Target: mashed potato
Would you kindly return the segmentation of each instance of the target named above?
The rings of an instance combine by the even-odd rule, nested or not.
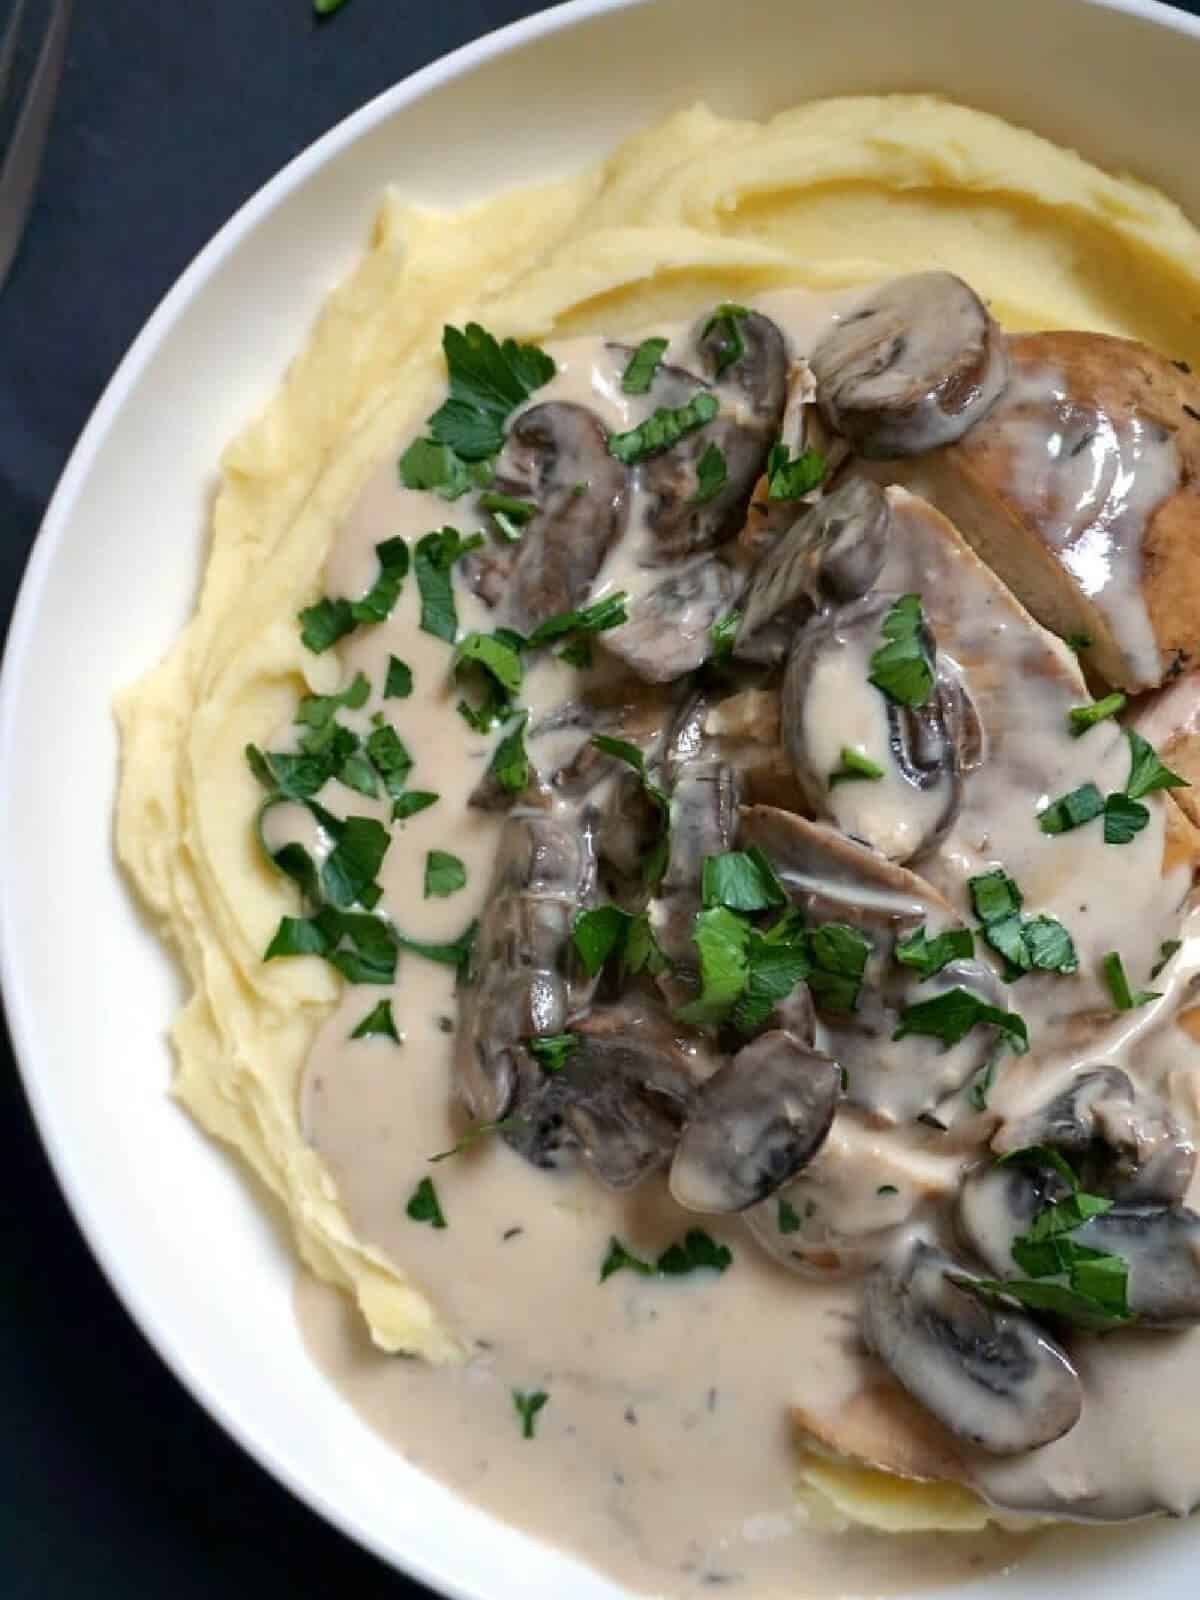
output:
[[[119,856],[187,970],[192,994],[174,1029],[177,1095],[205,1129],[234,1147],[287,1209],[304,1262],[355,1297],[378,1345],[445,1361],[459,1354],[457,1338],[398,1268],[356,1238],[329,1172],[301,1135],[298,1081],[313,1036],[335,1001],[339,979],[315,959],[263,965],[261,954],[292,897],[258,857],[249,820],[258,797],[242,753],[290,718],[298,693],[333,689],[337,661],[302,649],[294,615],[315,597],[335,532],[361,486],[413,419],[424,415],[441,376],[441,326],[476,318],[497,335],[535,339],[630,329],[786,284],[829,290],[933,266],[963,275],[1011,330],[1068,327],[1134,336],[1174,356],[1200,363],[1200,237],[1170,200],[1131,178],[1108,176],[1074,155],[995,118],[927,96],[850,98],[807,105],[763,123],[725,121],[700,105],[626,141],[603,165],[572,180],[515,191],[457,216],[416,209],[389,195],[382,206],[365,259],[330,299],[273,403],[228,446],[199,612],[166,660],[118,701],[124,755],[117,823]],[[972,1524],[981,1513],[969,1495],[924,1503],[904,1489],[882,1503],[868,1474],[821,1466],[813,1482],[849,1516],[892,1526]]]

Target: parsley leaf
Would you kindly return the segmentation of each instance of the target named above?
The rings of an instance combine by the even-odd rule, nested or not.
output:
[[[818,1008],[840,1012],[851,1012],[857,1009],[858,998],[871,948],[870,941],[859,931],[847,925],[829,923],[814,928],[808,936],[812,967],[807,980]]]
[[[497,454],[504,442],[504,425],[509,415],[557,372],[554,361],[534,345],[519,345],[510,338],[501,344],[477,323],[468,323],[464,330],[444,327],[443,344],[449,379],[449,397],[428,420],[434,441],[448,446],[466,461],[479,461]]]
[[[1136,800],[1153,791],[1169,788],[1191,786],[1187,780],[1164,765],[1148,741],[1133,729],[1127,729],[1126,733],[1131,753],[1131,771],[1124,791],[1129,799]]]
[[[670,812],[668,796],[648,777],[644,754],[638,747],[626,741],[601,734],[593,735],[591,742],[596,748],[628,765],[640,778],[643,792],[656,809],[659,827],[658,836],[644,863],[644,878],[650,887],[656,886],[666,866]]]
[[[728,612],[712,624],[708,631],[712,648],[711,658],[715,663],[727,659],[732,652],[741,619],[741,612],[735,609]]]
[[[752,927],[747,948],[749,975],[746,987],[733,1009],[730,1020],[741,1033],[752,1033],[762,1026],[776,1006],[790,995],[796,984],[810,975],[812,968],[806,937],[802,928],[795,928],[790,936],[776,939]]]
[[[480,495],[479,504],[481,509],[490,514],[495,525],[505,540],[510,543],[520,542],[525,524],[537,514],[539,508],[536,503],[489,490]]]
[[[469,964],[478,929],[478,922],[473,920],[457,939],[442,943],[434,943],[417,940],[398,933],[393,933],[393,937],[399,947],[433,962],[454,967],[461,973]]]
[[[339,822],[325,814],[320,819],[327,828],[331,822],[337,824],[332,830],[336,843],[319,870],[324,897],[334,906],[344,908],[360,903],[368,904],[364,897],[373,887],[375,878],[390,843],[390,836],[386,828],[373,818],[351,816]]]
[[[404,486],[412,490],[433,491],[448,502],[457,499],[471,487],[470,474],[465,464],[450,447],[429,438],[418,438],[407,449],[398,464],[399,475]]]
[[[1014,880],[998,867],[988,873],[970,878],[968,886],[976,916],[986,925],[1002,920],[1020,912],[1023,902],[1020,891]]]
[[[1119,845],[1127,844],[1148,825],[1150,814],[1148,808],[1139,801],[1118,793],[1112,793],[1106,799],[1104,809],[1103,837],[1106,844]]]
[[[951,962],[971,957],[974,953],[974,934],[967,928],[952,929],[929,938],[923,925],[919,930],[896,944],[894,951],[895,959],[902,964],[917,969],[923,981],[935,975]]]
[[[448,897],[465,886],[467,879],[466,870],[461,860],[452,854],[438,850],[431,850],[427,853],[424,876],[424,898],[438,897],[443,898]]]
[[[454,673],[459,676],[463,667],[474,662],[494,680],[506,700],[517,694],[522,686],[523,672],[520,653],[501,637],[471,631],[457,644],[453,660]]]
[[[450,643],[455,641],[458,624],[452,582],[452,568],[462,555],[482,545],[483,537],[478,535],[465,540],[457,529],[448,526],[425,535],[416,544],[413,563],[421,601],[420,628],[425,631]]]
[[[344,912],[332,906],[325,906],[310,918],[283,917],[264,955],[264,961],[307,954],[321,955],[351,983],[390,984],[394,981],[398,940],[389,925],[380,918],[368,914]]]
[[[1160,997],[1158,992],[1146,990],[1133,991],[1130,987],[1119,952],[1111,951],[1102,958],[1102,970],[1116,1009],[1121,1011],[1135,1009]]]
[[[1051,803],[1037,815],[1041,831],[1048,834],[1058,834],[1075,829],[1093,819],[1104,811],[1104,800],[1095,783],[1089,782]]]
[[[547,1403],[549,1398],[545,1391],[539,1390],[527,1394],[518,1389],[512,1389],[513,1402],[521,1424],[522,1438],[531,1440],[535,1435],[535,1423],[538,1414]]]
[[[532,1038],[527,1041],[528,1052],[538,1061],[544,1072],[550,1073],[560,1070],[577,1047],[579,1042],[578,1036],[570,1033]]]
[[[1078,959],[1072,936],[1058,920],[1042,914],[1033,918],[1021,916],[1022,895],[1014,880],[999,867],[990,872],[970,879],[968,885],[976,913],[983,924],[985,940],[1006,960],[1010,980],[1034,969],[1069,975],[1078,970]]]
[[[677,1008],[674,1014],[681,1021],[703,1025],[721,1020],[737,1001],[747,986],[749,978],[748,948],[750,924],[721,905],[697,913],[695,918],[693,936],[699,955],[701,990],[697,998]]]
[[[668,338],[652,337],[642,341],[634,352],[623,373],[621,385],[623,393],[637,395],[649,392],[656,372],[669,343]]]
[[[991,1025],[1001,1029],[1017,1054],[1024,1054],[1028,1048],[1028,1032],[1024,1020],[1018,1015],[988,1004],[964,988],[956,987],[944,993],[906,1008],[900,1014],[899,1025],[892,1035],[894,1041],[913,1035],[939,1038],[946,1049],[956,1045],[977,1025]]]
[[[918,594],[906,594],[896,601],[885,616],[881,628],[884,644],[871,655],[869,681],[895,703],[914,708],[924,705],[932,692],[934,679],[932,656]]]
[[[343,599],[333,599],[326,597],[303,609],[297,614],[301,627],[301,638],[306,648],[315,653],[323,653],[356,627],[350,601]]]
[[[407,698],[412,694],[413,680],[411,669],[394,655],[389,654],[384,691],[384,698]]]
[[[588,977],[597,977],[610,956],[620,953],[634,917],[616,905],[607,904],[577,913],[572,934],[574,944]]]
[[[390,999],[383,999],[367,1014],[351,1033],[350,1038],[355,1039],[382,1035],[387,1037],[397,1044],[402,1043],[393,1018]]]
[[[611,455],[626,465],[633,465],[669,450],[683,438],[714,419],[720,408],[718,399],[708,390],[700,390],[686,405],[676,408],[660,407],[643,423],[629,431],[609,435],[608,448]]]
[[[628,1270],[642,1276],[682,1276],[699,1269],[710,1269],[722,1274],[732,1263],[733,1257],[729,1248],[716,1242],[702,1229],[690,1229],[682,1242],[671,1243],[653,1263],[631,1253],[615,1235],[611,1237],[607,1253],[601,1265],[599,1280],[601,1284],[618,1271]]]
[[[408,548],[403,538],[396,536],[377,545],[376,552],[380,565],[380,572],[370,590],[358,601],[325,598],[299,613],[302,642],[315,653],[322,653],[361,624],[376,624],[387,619],[398,599],[409,564]]]
[[[432,1179],[426,1176],[420,1180],[406,1206],[406,1214],[412,1221],[429,1224],[436,1230],[446,1229],[447,1225]]]
[[[1094,640],[1091,635],[1084,632],[1077,632],[1065,636],[1064,642],[1068,648],[1077,655],[1083,651],[1092,647]]]
[[[733,851],[705,858],[702,871],[702,903],[704,907],[724,906],[732,911],[756,911],[787,905],[787,897],[770,862],[757,846],[747,851]]]
[[[1159,958],[1151,968],[1150,977],[1152,981],[1158,977],[1165,967],[1182,946],[1182,941],[1178,939],[1173,939],[1164,942],[1160,945]]]
[[[393,821],[403,821],[438,802],[439,795],[430,791],[406,790],[393,801],[392,816]]]
[[[618,591],[599,600],[586,608],[555,614],[538,625],[529,637],[527,644],[530,649],[536,649],[569,633],[592,634],[618,626],[627,620],[626,593]]]
[[[500,787],[511,793],[517,793],[524,789],[529,781],[529,762],[524,739],[525,730],[529,713],[523,710],[497,746],[489,768]]]
[[[779,1233],[787,1235],[799,1231],[802,1225],[802,1220],[799,1214],[787,1199],[781,1196],[778,1200],[777,1211],[777,1226]]]
[[[513,1114],[503,1119],[474,1124],[449,1148],[427,1158],[431,1164],[440,1163],[457,1155],[471,1147],[481,1139],[494,1133],[517,1126],[525,1120]]]
[[[697,505],[707,504],[716,497],[728,480],[728,471],[725,456],[715,444],[709,444],[701,456],[697,465],[697,487],[690,503]]]
[[[611,1236],[607,1254],[601,1264],[599,1282],[602,1283],[615,1273],[622,1270],[629,1270],[641,1275],[652,1275],[655,1269],[651,1263],[632,1254],[616,1236]]]
[[[1068,712],[1069,730],[1074,737],[1078,737],[1103,720],[1118,715],[1127,704],[1127,697],[1121,693],[1114,692],[1100,700],[1087,705],[1073,708]]]
[[[715,370],[718,378],[745,354],[745,344],[737,322],[750,315],[748,308],[731,302],[722,302],[707,320],[701,332],[701,340],[705,339],[716,329],[719,333],[718,349],[716,353]]]
[[[767,460],[768,501],[786,501],[799,499],[819,486],[824,479],[826,468],[825,456],[814,449],[804,449],[797,457],[791,458],[787,447],[781,439],[771,449]]]
[[[860,780],[877,781],[884,777],[884,769],[879,765],[852,747],[842,747],[839,766],[830,773],[827,780],[830,789],[843,782]]]

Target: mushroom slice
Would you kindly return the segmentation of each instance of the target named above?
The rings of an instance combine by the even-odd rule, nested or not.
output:
[[[1032,1113],[1005,1122],[992,1141],[992,1150],[1000,1156],[1036,1146],[1054,1149],[1068,1160],[1086,1191],[1126,1202],[1171,1205],[1184,1201],[1196,1166],[1196,1146],[1162,1101],[1135,1086],[1124,1070],[1105,1065],[1075,1074],[1068,1086]]]
[[[684,438],[672,449],[641,464],[636,481],[646,499],[645,523],[652,537],[646,559],[656,565],[673,563],[698,552],[712,549],[735,536],[743,524],[748,500],[780,425],[786,399],[788,364],[786,340],[776,324],[758,312],[705,319],[696,338],[699,355],[707,373],[738,405],[724,411],[709,424]],[[711,499],[697,502],[699,460],[711,446],[722,454],[726,479]]]
[[[578,608],[584,601],[607,553],[623,531],[627,520],[629,479],[626,469],[608,452],[606,432],[596,416],[588,408],[569,402],[549,401],[522,412],[513,423],[497,465],[497,483],[507,491],[532,497],[540,509],[527,525],[518,550],[506,597],[506,619],[524,634],[552,616]]]
[[[741,587],[741,576],[722,561],[704,555],[684,562],[627,604],[628,621],[598,635],[598,643],[646,682],[656,684],[672,682],[698,669],[712,653],[711,626],[733,606]]]
[[[854,477],[809,508],[766,552],[754,570],[743,597],[734,650],[736,655],[764,659],[754,648],[768,625],[781,617],[793,625],[774,638],[777,646],[815,609],[827,601],[843,603],[860,598],[872,588],[882,568],[890,518],[888,503],[882,491],[869,479]],[[777,655],[773,649],[769,659],[782,660],[787,646]]]
[[[933,637],[925,628],[926,652],[935,663],[934,682],[925,703],[915,707],[895,703],[870,682],[872,654],[882,645],[882,627],[900,596],[878,593],[816,618],[799,634],[788,661],[781,694],[782,739],[810,809],[893,860],[908,861],[935,849],[954,823],[962,802],[963,689],[958,676],[937,664]],[[878,770],[878,778],[866,778],[847,765],[846,751]]]
[[[905,1122],[931,1112],[944,1099],[961,1088],[985,1066],[998,1042],[993,1025],[976,1026],[951,1047],[919,1034],[894,1039],[905,1008],[960,988],[1003,1011],[1009,1005],[1004,987],[987,964],[972,958],[952,962],[928,980],[895,959],[895,944],[923,926],[930,937],[958,923],[951,905],[925,880],[827,826],[769,806],[747,806],[740,813],[739,846],[757,846],[768,856],[788,893],[810,924],[838,924],[863,933],[870,948],[853,1010],[835,1010],[823,996],[816,972],[809,979],[832,1052],[847,1073],[846,1098],[885,1123]]]
[[[935,1247],[918,1240],[872,1273],[866,1282],[863,1300],[863,1334],[870,1349],[879,1356],[909,1393],[956,1435],[995,1455],[1010,1455],[1036,1449],[1066,1434],[1081,1417],[1083,1389],[1066,1352],[1023,1313],[990,1305],[959,1284],[973,1277]]]
[[[590,819],[569,821],[539,810],[520,806],[510,813],[503,825],[492,891],[480,923],[469,975],[461,995],[455,1066],[456,1090],[473,1116],[493,1122],[506,1116],[517,1094],[522,1040],[561,1033],[572,1010],[584,1000],[588,985],[574,973],[570,943],[575,911],[595,899],[596,870]]]
[[[1167,1329],[1200,1324],[1200,1215],[1186,1206],[1118,1206],[1093,1218],[1071,1235],[1073,1242],[1123,1258],[1128,1267],[1127,1294],[1129,1308],[1142,1326]]]
[[[657,897],[650,905],[651,924],[661,949],[675,965],[687,972],[695,970],[696,951],[692,936],[695,915],[701,908],[701,877],[705,857],[730,850],[737,825],[738,787],[735,773],[728,765],[699,758],[682,766],[671,793],[668,856]]]
[[[680,1137],[671,1168],[670,1187],[673,1198],[687,1210],[705,1213],[737,1212],[756,1204],[790,1179],[814,1157],[828,1133],[840,1093],[840,1070],[833,1060],[782,1029],[764,1033],[726,1062],[699,1090]]]
[[[849,439],[861,455],[876,459],[915,455],[955,441],[991,410],[1009,381],[1007,339],[972,288],[949,272],[927,272],[894,279],[869,293],[863,304],[824,336],[810,358],[820,410],[831,427]]]

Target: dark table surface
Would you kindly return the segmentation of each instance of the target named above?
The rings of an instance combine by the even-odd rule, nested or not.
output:
[[[235,209],[288,159],[363,101],[453,47],[539,8],[525,0],[353,0],[323,24],[313,21],[309,0],[109,0],[80,2],[35,212],[11,280],[0,296],[0,629],[6,630],[21,573],[52,488],[96,399],[138,329],[182,268]],[[327,1528],[242,1455],[180,1388],[133,1327],[96,1269],[54,1184],[21,1095],[7,1040],[0,1032],[0,1590],[6,1600],[62,1600],[95,1595],[210,1600],[212,1595],[367,1600],[421,1593]]]

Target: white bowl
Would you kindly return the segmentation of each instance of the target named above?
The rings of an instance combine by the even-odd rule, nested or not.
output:
[[[487,1600],[528,1600],[530,1593],[615,1596],[613,1584],[479,1512],[410,1467],[374,1437],[308,1362],[292,1317],[292,1256],[256,1193],[169,1100],[165,1026],[181,998],[179,981],[115,871],[109,829],[117,756],[110,697],[163,653],[192,609],[220,446],[269,397],[325,294],[356,258],[383,187],[451,206],[512,183],[571,170],[603,153],[626,133],[701,95],[722,112],[756,115],[829,92],[936,89],[1028,125],[1100,162],[1157,182],[1200,218],[1200,21],[1136,0],[580,0],[472,44],[381,96],[300,156],[234,217],[178,281],[129,352],[82,436],[51,505],[21,593],[0,685],[0,966],[14,1041],[37,1120],[60,1182],[99,1261],[144,1332],[192,1392],[260,1462],[325,1516],[387,1560],[447,1592]],[[1052,1539],[1012,1577],[970,1586],[973,1598],[1040,1596],[1051,1578],[1060,1599],[1125,1595],[1133,1581],[1165,1600],[1191,1600],[1200,1568],[1200,1522]]]

